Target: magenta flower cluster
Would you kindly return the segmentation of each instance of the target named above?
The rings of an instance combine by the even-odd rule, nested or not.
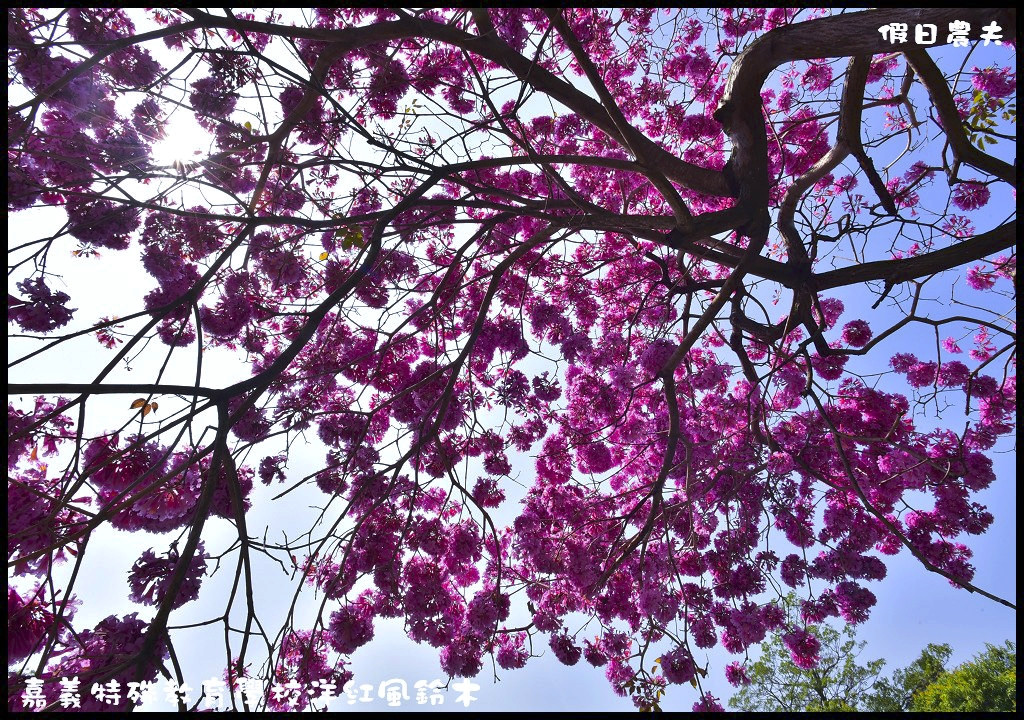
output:
[[[310,709],[351,680],[350,662],[396,619],[411,639],[435,648],[441,670],[452,678],[523,667],[539,654],[602,668],[612,690],[644,708],[705,678],[699,652],[718,646],[739,657],[776,631],[799,668],[815,668],[822,648],[808,627],[834,617],[852,625],[867,621],[889,557],[907,549],[957,585],[974,578],[966,537],[986,532],[994,517],[976,498],[996,480],[989,452],[1015,430],[1016,374],[991,320],[911,354],[888,342],[893,333],[837,287],[830,233],[873,233],[857,272],[892,291],[908,277],[877,268],[940,267],[988,228],[999,179],[951,177],[949,195],[934,190],[947,163],[913,148],[894,175],[867,179],[869,162],[832,162],[839,103],[853,71],[801,52],[752,93],[728,79],[729,62],[767,33],[782,38],[799,18],[795,10],[722,8],[713,27],[692,14],[669,26],[650,8],[564,9],[557,24],[540,8],[492,8],[475,13],[354,8],[317,9],[301,32],[262,10],[225,16],[147,10],[169,52],[189,60],[166,71],[138,42],[136,26],[124,9],[70,9],[51,20],[42,10],[9,10],[9,75],[35,102],[9,111],[9,211],[56,206],[67,223],[12,283],[7,317],[21,332],[54,333],[81,319],[46,256],[69,241],[78,259],[114,250],[138,257],[144,280],[131,321],[146,328],[122,349],[111,327],[86,327],[126,364],[158,347],[162,374],[111,428],[94,427],[96,393],[9,404],[9,660],[39,666],[43,677],[154,679],[167,658],[165,615],[200,597],[207,573],[224,564],[208,532],[198,544],[190,531],[203,522],[240,531],[228,554],[263,552],[316,593],[321,613],[302,629],[289,621],[276,636],[263,680],[302,683],[314,692],[264,701],[269,710]],[[54,566],[86,551],[95,517],[117,531],[165,537],[170,546],[143,551],[127,573],[128,600],[157,612],[107,617],[92,628],[75,627],[74,608],[49,586]],[[317,531],[283,543],[244,526],[250,506],[274,495],[282,508],[306,493],[320,494]],[[209,135],[209,153],[172,168],[155,167],[150,151],[174,113],[189,113]],[[866,81],[885,133],[902,129],[898,91],[906,62],[889,54],[870,62]],[[1005,244],[956,270],[980,297],[1001,297],[1015,280],[1015,256]],[[997,100],[1014,95],[1015,73],[995,67],[972,72],[972,87]],[[232,351],[252,371],[227,383],[209,382],[205,366]],[[967,414],[938,428],[915,422],[915,406],[936,400]],[[894,347],[884,378],[865,380],[858,356]],[[873,243],[891,215],[928,239]],[[325,460],[304,478],[294,469],[303,441],[317,441]],[[614,113],[577,85],[596,72],[615,101]],[[773,594],[782,586],[802,589],[798,618],[788,617]],[[160,383],[195,361],[203,372],[157,398]],[[126,710],[127,699],[111,706],[83,695],[83,711]],[[723,669],[733,686],[750,682],[738,660]],[[696,711],[723,709],[701,685]],[[204,435],[196,423],[217,411],[217,432]],[[765,178],[754,191],[740,174],[753,167]],[[250,671],[240,659],[224,676],[236,681]],[[754,121],[731,116],[745,102]],[[272,47],[295,56],[280,66]]]

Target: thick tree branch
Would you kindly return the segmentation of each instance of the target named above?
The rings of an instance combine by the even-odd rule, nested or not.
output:
[[[882,280],[891,285],[931,275],[983,259],[995,253],[1010,249],[1016,245],[1016,222],[1012,221],[1004,224],[995,229],[940,250],[900,259],[870,262],[813,275],[809,281],[810,287],[819,291],[871,281]]]

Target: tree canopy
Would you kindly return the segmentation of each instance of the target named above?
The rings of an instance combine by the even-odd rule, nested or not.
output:
[[[542,654],[603,667],[612,691],[654,709],[670,684],[704,710],[718,708],[700,653],[717,645],[739,655],[777,631],[797,667],[815,667],[830,639],[813,633],[827,617],[855,625],[868,617],[889,556],[906,551],[954,585],[1015,607],[974,582],[968,536],[984,533],[994,518],[976,497],[996,480],[990,453],[1015,425],[1015,158],[1015,78],[1012,39],[1016,11],[1005,9],[495,9],[147,10],[9,9],[9,262],[9,704],[67,708],[57,678],[81,679],[81,710],[127,709],[133,701],[88,688],[188,677],[175,648],[196,635],[221,660],[231,708],[322,709],[352,676],[353,652],[374,641],[375,623],[398,617],[410,639],[433,646],[448,677],[504,674]],[[127,539],[142,543],[118,608],[96,625],[75,619],[94,599],[75,596],[92,561]],[[779,600],[789,587],[805,593],[799,612],[788,616]]]
[[[942,675],[922,690],[914,694],[911,709],[922,712],[1016,712],[1016,660],[1015,643],[1007,640],[1002,646],[986,644],[986,650],[977,654],[973,659]]]
[[[839,630],[825,623],[807,628],[819,642],[818,660],[812,667],[793,656],[782,634],[774,633],[761,645],[759,658],[747,666],[737,663],[732,666],[730,679],[740,688],[728,701],[731,708],[747,712],[831,712],[861,710],[871,700],[874,688],[885,663],[883,659],[868,660],[860,663],[866,642],[856,640],[853,627],[847,626]]]
[[[788,647],[781,633],[775,632],[761,645],[759,658],[746,664],[734,663],[727,668],[728,679],[740,689],[729,699],[730,708],[748,712],[821,712],[866,711],[878,713],[919,712],[1008,712],[1016,710],[1016,670],[1015,643],[1007,641],[1001,646],[988,645],[970,661],[950,670],[945,667],[953,651],[949,645],[929,643],[913,662],[887,676],[883,675],[885,659],[860,661],[867,642],[857,641],[854,629],[848,625],[838,630],[827,623],[808,628],[819,641],[818,662],[812,666],[801,663]],[[791,594],[784,603],[791,608],[794,600]]]
[[[865,709],[875,712],[907,712],[915,709],[915,696],[937,680],[945,673],[947,662],[952,653],[952,648],[947,644],[934,644],[930,643],[910,665],[894,672],[892,678],[881,678],[874,686],[873,690],[865,699]]]

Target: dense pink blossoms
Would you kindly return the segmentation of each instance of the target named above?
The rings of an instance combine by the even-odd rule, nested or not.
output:
[[[783,643],[790,652],[793,663],[798,667],[806,669],[815,667],[818,662],[818,654],[820,650],[820,642],[807,631],[797,628],[783,636]]]
[[[27,280],[18,284],[19,290],[24,294],[25,299],[8,295],[8,320],[16,323],[24,330],[36,332],[47,332],[66,325],[72,318],[76,309],[66,307],[66,303],[70,300],[70,295],[61,291],[54,292],[48,287],[43,278],[39,277],[34,280]]]
[[[153,550],[149,548],[134,564],[129,576],[130,598],[133,602],[149,605],[157,605],[163,602],[167,595],[167,586],[179,560],[177,549],[172,549],[165,558],[157,558]],[[204,573],[207,567],[203,545],[201,542],[190,563],[188,570],[175,598],[169,605],[174,608],[197,598]]]
[[[953,204],[962,210],[968,211],[975,210],[984,206],[988,203],[991,194],[988,188],[984,185],[975,181],[968,181],[958,184],[954,189],[952,199]]]
[[[1003,98],[1013,95],[1016,89],[1016,73],[1010,72],[1009,68],[992,67],[980,70],[976,65],[973,69],[972,85],[978,90],[982,91],[995,98]]]
[[[40,650],[45,642],[48,633],[54,631],[54,616],[42,601],[42,592],[39,588],[28,598],[22,598],[14,588],[8,587],[8,640],[7,644],[9,664],[21,661]]]
[[[297,18],[268,12],[14,8],[9,12],[8,211],[48,207],[61,221],[12,249],[8,319],[17,333],[50,333],[39,355],[58,358],[94,384],[22,382],[8,409],[9,699],[20,710],[28,675],[139,682],[173,669],[178,607],[209,596],[208,572],[229,574],[234,588],[209,627],[224,641],[234,709],[243,678],[260,685],[248,705],[274,711],[323,709],[352,679],[351,665],[394,618],[413,641],[434,647],[441,672],[457,678],[522,668],[538,655],[602,668],[613,692],[651,710],[668,691],[700,711],[721,710],[712,682],[749,683],[742,662],[708,669],[704,651],[719,645],[739,657],[777,631],[798,667],[814,668],[821,646],[806,627],[830,618],[862,624],[877,601],[869,585],[886,577],[885,557],[907,550],[956,586],[974,579],[967,537],[985,532],[995,519],[976,497],[997,480],[989,453],[1015,430],[1016,370],[1008,299],[1015,287],[1014,229],[999,216],[1016,175],[1008,161],[943,136],[942,122],[967,113],[978,90],[992,103],[1016,92],[1010,67],[976,68],[942,94],[926,84],[929,59],[893,53],[877,35],[878,10],[841,16],[776,9],[319,9]],[[148,612],[112,614],[91,628],[79,626],[64,570],[101,551],[96,526],[148,541],[125,577],[129,600]],[[132,268],[136,307],[112,309],[102,323],[69,306],[75,279],[52,258],[67,254],[101,274],[112,253]],[[205,131],[204,150],[171,163],[151,152],[181,113]],[[306,585],[314,597],[272,620],[252,597],[267,586],[283,597]],[[962,291],[994,314],[967,320],[928,300]],[[801,588],[799,618],[786,618],[777,591]],[[83,694],[83,711],[128,709],[101,696]],[[206,370],[230,355],[245,367],[232,377]],[[808,61],[819,36],[836,39]],[[942,333],[921,344],[918,324]],[[950,417],[920,419],[933,404]]]

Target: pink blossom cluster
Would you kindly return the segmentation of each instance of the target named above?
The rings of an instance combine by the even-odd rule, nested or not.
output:
[[[50,290],[43,276],[18,283],[17,287],[24,294],[23,298],[8,295],[8,320],[16,323],[24,330],[35,332],[47,332],[66,325],[71,319],[76,309],[66,307],[71,298],[66,292]]]
[[[112,615],[101,621],[92,629],[81,630],[66,642],[67,646],[59,661],[37,677],[43,680],[43,692],[49,704],[57,702],[61,686],[58,679],[78,677],[82,687],[90,687],[96,682],[105,683],[113,679],[119,688],[127,688],[129,682],[156,681],[160,666],[169,656],[164,640],[155,638],[147,658],[139,658],[147,644],[147,623],[138,618],[135,612],[122,617]],[[110,697],[114,702],[109,702],[99,694],[82,692],[80,696],[80,712],[128,712],[136,703],[127,697],[126,690]]]
[[[975,89],[986,93],[994,98],[1002,98],[1014,95],[1016,88],[1016,73],[1010,72],[1009,68],[992,67],[980,69],[976,66],[972,68],[974,74],[972,78],[972,84]]]
[[[991,193],[987,186],[977,181],[965,181],[956,185],[953,192],[952,199],[953,204],[960,209],[966,211],[975,210],[985,206],[991,197]]]
[[[281,644],[279,658],[273,677],[276,683],[296,690],[279,697],[272,693],[267,695],[267,706],[271,711],[284,712],[300,711],[309,707],[311,701],[322,700],[341,691],[352,677],[352,672],[347,669],[342,661],[331,662],[328,658],[325,635],[322,631],[314,632],[302,630],[288,633]]]
[[[858,359],[891,334],[864,310],[825,291],[827,242],[862,231],[887,268],[946,262],[945,246],[969,247],[999,179],[956,179],[940,203],[932,186],[946,163],[914,146],[892,176],[871,175],[862,159],[832,161],[843,85],[854,74],[833,59],[799,57],[763,71],[744,118],[731,117],[744,86],[726,71],[765,35],[783,38],[799,19],[795,9],[724,8],[714,16],[689,13],[670,26],[651,8],[564,8],[557,24],[541,9],[427,10],[340,8],[312,11],[302,32],[261,11],[226,17],[147,10],[169,50],[191,60],[164,75],[121,9],[71,9],[56,18],[17,7],[9,15],[9,74],[37,101],[9,112],[9,210],[59,206],[79,253],[136,248],[147,279],[137,310],[148,326],[132,347],[160,338],[163,368],[233,350],[252,374],[195,392],[191,413],[154,421],[152,398],[131,405],[136,419],[101,430],[75,422],[65,401],[40,398],[31,412],[9,405],[9,552],[16,575],[42,580],[56,562],[80,552],[97,512],[117,531],[184,535],[200,521],[199,504],[242,532],[256,475],[289,513],[294,491],[319,493],[330,525],[319,548],[286,540],[296,581],[313,587],[324,604],[308,630],[283,627],[267,665],[268,681],[321,688],[293,699],[267,698],[269,710],[306,709],[350,681],[352,659],[397,618],[411,639],[435,648],[442,671],[455,678],[521,668],[542,652],[569,666],[601,666],[613,691],[649,709],[667,687],[700,681],[699,651],[719,646],[739,656],[777,631],[798,667],[815,668],[821,646],[808,627],[831,617],[862,624],[877,601],[869,585],[886,577],[885,558],[907,549],[959,585],[974,577],[966,537],[986,532],[994,517],[976,498],[996,480],[988,452],[1015,428],[1015,364],[996,378],[997,328],[985,323],[966,356],[952,337],[934,357],[896,351],[878,383],[858,377]],[[52,597],[9,584],[10,658],[43,656],[44,676],[152,678],[165,655],[163,629],[127,614],[70,633],[71,613]],[[184,541],[143,552],[127,575],[132,603],[175,609],[199,597],[210,559],[208,535],[186,558]],[[41,260],[9,298],[9,320],[25,331],[47,333],[67,326],[75,313]],[[906,59],[890,53],[872,59],[865,79],[879,116],[857,128],[872,151],[906,126],[898,90]],[[190,113],[210,135],[210,152],[191,166],[154,168],[148,151],[174,112]],[[970,288],[993,297],[1015,277],[1015,254],[961,269]],[[967,430],[918,426],[914,406],[941,395],[967,405]],[[216,407],[228,421],[214,444],[167,431]],[[1016,78],[1007,67],[973,71],[973,86],[995,99],[1013,95]],[[874,247],[895,206],[898,221],[928,236],[910,246]],[[302,439],[322,442],[323,464],[306,477],[294,477]],[[788,617],[773,593],[780,585],[807,590],[797,621]],[[576,87],[596,74],[614,100],[614,112]],[[793,300],[787,315],[768,318],[767,283]],[[497,77],[530,88],[516,100],[485,90]],[[296,63],[285,72],[266,48],[284,36]],[[75,447],[68,470],[42,462],[64,444]],[[720,701],[702,689],[694,710],[721,710]],[[733,685],[750,682],[742,663],[723,669]],[[661,654],[657,670],[639,665],[649,646]],[[752,167],[764,176],[755,189],[740,174]],[[670,43],[651,40],[670,27]]]
[[[147,605],[159,605],[165,601],[169,584],[180,560],[177,550],[172,548],[163,558],[158,556],[149,548],[134,564],[129,574],[130,599],[135,603]],[[202,577],[206,571],[206,554],[201,541],[196,552],[193,556],[176,596],[171,602],[171,607],[176,608],[198,597]]]
[[[27,597],[23,598],[14,587],[8,587],[8,654],[9,664],[19,662],[41,650],[48,634],[54,629],[54,617],[44,601],[44,589],[39,587]]]

